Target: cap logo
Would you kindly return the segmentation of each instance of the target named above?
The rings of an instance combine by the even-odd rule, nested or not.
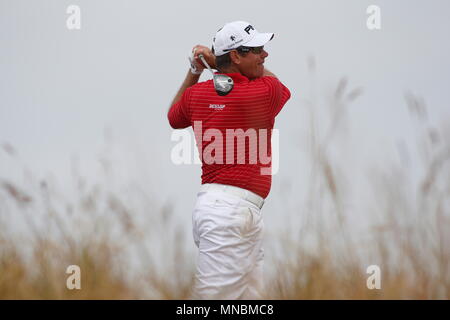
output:
[[[244,39],[241,39],[237,41],[229,45],[228,44],[228,49],[235,47],[236,45],[244,41]]]
[[[231,41],[235,41],[235,36],[231,35],[233,36],[230,36]]]
[[[248,25],[244,30],[249,34],[250,34],[250,30],[256,30],[251,26],[253,25]]]

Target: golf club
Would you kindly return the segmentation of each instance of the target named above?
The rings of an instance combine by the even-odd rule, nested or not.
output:
[[[206,61],[203,55],[201,54],[200,53],[199,57],[207,68],[213,75],[213,81],[215,89],[218,94],[218,95],[223,96],[227,95],[233,88],[234,84],[233,80],[231,77],[221,74],[214,74],[214,73]]]

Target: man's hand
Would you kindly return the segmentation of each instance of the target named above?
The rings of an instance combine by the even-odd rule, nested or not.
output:
[[[210,49],[204,46],[200,45],[197,45],[193,47],[191,55],[189,58],[189,60],[191,64],[191,72],[194,74],[201,74],[201,73],[206,67],[202,62],[200,58],[199,59],[199,55],[203,55],[206,61],[210,67],[215,69],[216,67],[215,61],[215,57]]]
[[[186,89],[195,84],[199,81],[200,75],[205,68],[201,60],[198,56],[202,54],[207,62],[212,69],[216,67],[215,61],[215,57],[210,49],[204,46],[200,45],[193,46],[191,57],[188,58],[191,63],[191,68],[188,72],[185,79],[182,84],[180,88],[172,101],[171,106],[172,106],[179,101],[182,95]]]
[[[188,58],[190,63],[190,70],[193,75],[200,75],[203,71],[205,68],[204,66],[197,62],[194,56],[195,54],[195,47]]]

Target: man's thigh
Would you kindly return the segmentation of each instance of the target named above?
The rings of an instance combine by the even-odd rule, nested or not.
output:
[[[255,282],[254,276],[259,273],[261,261],[263,224],[259,209],[255,209],[248,203],[236,197],[225,194],[210,194],[197,204],[193,214],[194,234],[199,250],[196,277],[196,282],[194,290],[198,298],[225,299],[235,299],[244,297],[249,291]]]

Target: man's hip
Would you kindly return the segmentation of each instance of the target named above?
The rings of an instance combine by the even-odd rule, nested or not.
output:
[[[200,192],[220,192],[232,195],[246,201],[249,201],[260,209],[262,209],[265,199],[255,193],[245,189],[234,186],[214,183],[210,184],[203,184],[200,189]]]
[[[264,226],[260,208],[264,201],[259,201],[258,196],[254,197],[246,191],[239,193],[236,187],[226,188],[219,186],[203,186],[198,194],[197,202],[192,216],[194,240],[199,249],[195,286],[194,291],[197,298],[226,299],[251,298],[258,298],[257,292],[261,289],[263,252],[262,243],[263,230]]]

